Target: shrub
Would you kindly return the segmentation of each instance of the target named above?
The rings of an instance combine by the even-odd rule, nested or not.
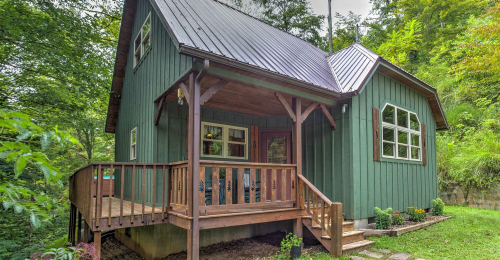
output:
[[[436,198],[438,199],[432,200],[432,214],[438,216],[442,216],[443,214],[445,204],[444,203],[440,198]]]
[[[292,233],[290,233],[286,235],[286,236],[281,242],[281,253],[284,254],[288,254],[293,246],[300,246],[302,243],[302,238],[299,238],[295,235]]]
[[[409,216],[409,220],[417,222],[419,222],[425,219],[426,218],[426,214],[425,210],[421,209],[416,208],[418,207],[408,207],[407,209],[407,213]]]
[[[385,210],[381,210],[380,208],[376,207],[374,208],[375,212],[375,216],[376,228],[379,229],[386,229],[391,225],[392,221],[391,212],[392,212],[392,208],[388,208]]]
[[[394,213],[393,211],[392,216],[392,224],[395,225],[402,225],[405,219],[404,218],[400,213],[399,211],[398,211]]]
[[[74,255],[77,251],[74,247],[70,247],[66,248],[64,247],[60,247],[62,248],[52,248],[47,250],[41,255],[42,259],[45,259],[45,257],[51,257],[48,259],[59,260],[71,260],[76,259],[78,258]]]

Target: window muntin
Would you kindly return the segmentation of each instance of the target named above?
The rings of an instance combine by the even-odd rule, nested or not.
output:
[[[135,160],[137,155],[137,128],[135,128],[131,130],[130,135],[130,160]]]
[[[420,123],[417,115],[414,113],[402,108],[393,105],[387,104],[382,111],[382,154],[384,158],[391,158],[415,161],[421,161],[421,140]]]
[[[247,159],[248,129],[234,126],[202,122],[202,139],[201,156],[208,157],[232,158],[243,159]]]
[[[134,68],[136,67],[150,46],[150,37],[151,19],[151,15],[149,14],[146,19],[135,39],[134,42]]]

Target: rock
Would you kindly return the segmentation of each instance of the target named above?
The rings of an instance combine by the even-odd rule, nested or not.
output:
[[[383,255],[373,252],[366,250],[362,250],[364,251],[359,252],[359,254],[365,255],[370,257],[379,259],[384,257]]]
[[[405,260],[411,257],[411,255],[407,253],[397,253],[393,255],[388,258],[388,259]]]
[[[358,256],[350,256],[350,259],[353,260],[369,260],[369,259]]]
[[[377,249],[378,252],[386,254],[390,254],[391,252],[391,250],[385,249]]]

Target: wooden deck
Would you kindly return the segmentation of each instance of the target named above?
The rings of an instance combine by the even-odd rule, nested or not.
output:
[[[102,200],[102,207],[103,209],[102,213],[101,218],[107,218],[110,216],[109,207],[110,202],[111,204],[111,218],[120,216],[121,201],[119,198],[111,197],[103,197]],[[142,210],[142,204],[132,203],[131,201],[123,200],[123,216],[131,216],[134,211],[134,215],[142,215],[143,211]],[[149,206],[145,205],[144,208],[144,214],[152,214],[153,208]],[[156,207],[155,212],[160,214],[161,208]],[[93,200],[93,206],[95,209],[96,201],[96,197]],[[133,207],[133,211],[132,210]]]

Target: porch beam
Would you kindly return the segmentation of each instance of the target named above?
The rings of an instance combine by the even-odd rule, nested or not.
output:
[[[326,107],[322,104],[320,104],[320,107],[323,113],[327,119],[330,123],[334,130],[336,129],[336,124],[331,114]]]
[[[161,99],[159,104],[157,110],[154,123],[156,124],[154,125],[158,125],[160,120],[161,116],[166,100],[166,96]]]
[[[188,105],[192,103],[189,102],[191,101],[190,96],[191,93],[189,92],[191,91],[190,87],[187,86],[184,82],[180,82],[179,85],[179,87],[183,93],[185,97],[188,104]],[[191,82],[190,85],[191,87]],[[190,78],[191,80],[191,77]]]
[[[315,102],[311,104],[304,112],[301,117],[302,120],[301,123],[305,121],[311,112],[315,110],[319,105],[319,103]]]
[[[200,105],[205,105],[203,104],[210,100],[210,98],[222,88],[228,84],[228,81],[224,80],[221,80],[216,83],[201,96],[200,101]]]
[[[279,101],[280,101],[287,111],[293,122],[296,122],[296,116],[289,104],[286,100],[281,93],[277,92],[275,92],[275,95]]]

